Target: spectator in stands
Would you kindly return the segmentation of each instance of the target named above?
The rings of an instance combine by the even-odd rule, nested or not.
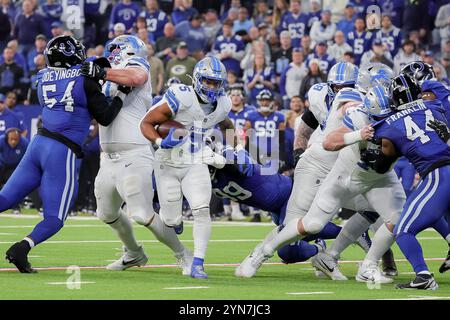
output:
[[[424,62],[430,64],[435,69],[439,69],[440,71],[441,79],[448,78],[448,76],[445,69],[443,65],[434,59],[434,55],[433,51],[429,50],[428,50],[424,52],[423,53],[422,58]]]
[[[353,3],[349,2],[345,7],[344,14],[344,18],[340,20],[337,24],[337,30],[341,31],[346,35],[352,31],[353,31],[354,26],[357,15],[355,13],[354,7]]]
[[[345,52],[343,56],[343,61],[346,62],[354,64],[355,62],[354,55],[352,51],[347,51],[349,52]]]
[[[241,2],[240,0],[231,0],[230,6],[227,11],[226,9],[225,11],[221,17],[221,20],[222,22],[230,18],[229,17],[230,12],[236,13],[236,18],[234,19],[237,19],[238,9],[242,7]],[[232,19],[233,21],[235,20],[233,19]]]
[[[443,49],[436,57],[439,61],[444,67],[446,71],[447,75],[449,75],[450,73],[450,40],[447,40],[447,41],[444,47],[444,51]]]
[[[212,47],[216,39],[218,34],[222,28],[222,25],[218,17],[217,11],[213,9],[208,9],[204,16],[204,22],[202,23],[202,27],[204,28],[206,36],[208,40],[208,48]]]
[[[106,42],[108,38],[106,30],[107,30],[106,23],[105,23],[108,17],[101,13],[103,11],[102,4],[103,1],[99,0],[90,0],[84,2],[84,14],[85,18],[84,27],[86,35],[85,42],[93,47],[98,43],[102,43]]]
[[[13,59],[24,71],[24,76],[28,76],[28,67],[27,62],[25,58],[22,54],[17,51],[18,47],[18,41],[16,40],[12,40],[8,42],[7,47],[11,49],[13,52]],[[4,62],[4,56],[0,56],[0,64]]]
[[[266,64],[269,65],[271,58],[271,50],[268,44],[264,39],[260,37],[259,31],[257,27],[251,27],[248,37],[250,41],[246,44],[244,58],[242,59],[243,63],[241,64],[241,68],[244,69],[251,68],[253,64],[254,47],[261,47],[264,53],[265,57]],[[247,63],[244,62],[245,59],[247,59]]]
[[[164,27],[164,36],[159,38],[156,43],[156,57],[160,58],[163,62],[167,62],[171,58],[175,57],[175,53],[176,47],[181,40],[175,36],[175,28],[173,24],[169,22]]]
[[[320,66],[320,61],[316,59],[313,59],[309,61],[308,68],[308,73],[303,79],[301,84],[300,89],[299,95],[301,99],[305,99],[307,98],[307,94],[310,88],[315,84],[319,83],[326,82],[327,78],[326,74],[321,71]]]
[[[233,26],[233,33],[238,33],[238,34],[243,31],[245,31],[245,33],[248,33],[251,27],[255,26],[254,25],[253,21],[248,17],[248,12],[247,8],[243,7],[242,6],[239,10],[238,15],[238,19],[234,21]]]
[[[191,85],[191,80],[188,76],[188,74],[191,75],[196,64],[197,60],[189,56],[188,45],[183,41],[177,45],[176,56],[167,62],[166,69],[166,79],[169,79],[173,77],[178,77],[182,83],[187,85]]]
[[[313,23],[310,31],[310,35],[312,42],[314,45],[319,42],[326,42],[331,46],[334,35],[336,31],[336,25],[331,22],[331,10],[326,9],[322,11],[321,16],[321,20]]]
[[[105,48],[104,47],[104,46],[100,44],[95,47],[95,55],[98,57],[103,57]]]
[[[320,20],[321,18],[322,13],[321,6],[321,0],[310,0],[309,3],[309,12],[308,16],[309,16],[308,24],[308,28],[311,29],[311,28],[314,23],[315,22]],[[330,18],[331,16],[331,10],[330,12]]]
[[[372,45],[373,34],[370,31],[366,31],[366,27],[364,18],[358,17],[355,21],[353,31],[347,34],[347,43],[352,47],[355,59],[355,64],[359,66],[360,64],[361,58],[365,51],[369,51]]]
[[[8,109],[6,105],[5,100],[6,99],[5,95],[0,93],[0,135],[5,133],[8,129],[12,128],[16,128],[20,130],[22,135],[25,136],[27,132],[22,119],[14,112]]]
[[[18,11],[14,4],[10,2],[12,1],[10,0],[1,0],[1,4],[0,6],[1,12],[8,15],[10,22],[13,23],[18,12]]]
[[[279,30],[289,30],[291,34],[292,44],[295,48],[296,47],[300,46],[301,38],[306,34],[308,34],[308,22],[309,18],[308,15],[302,12],[301,4],[301,0],[290,0],[290,8],[288,12],[284,16]]]
[[[240,66],[244,73],[247,69],[252,69],[254,65],[255,56],[257,53],[261,53],[264,55],[265,59],[265,63],[266,65],[270,65],[270,56],[266,56],[265,52],[265,48],[266,44],[264,41],[260,40],[256,40],[251,43],[251,47],[247,50],[240,64]]]
[[[444,50],[445,44],[450,38],[450,4],[447,4],[440,7],[436,17],[435,22],[434,22],[436,27],[439,28],[439,33],[441,41],[441,50]]]
[[[12,111],[16,112],[15,109],[15,108],[17,104],[17,94],[13,91],[11,91],[6,94],[6,98],[5,103],[7,108]]]
[[[21,94],[20,85],[20,79],[24,76],[24,71],[14,60],[14,50],[8,47],[4,49],[3,54],[4,62],[0,66],[0,93],[4,94],[10,91],[16,91]]]
[[[306,35],[302,37],[301,42],[301,47],[303,51],[303,53],[305,57],[313,53],[313,48],[311,44],[311,39],[309,35]]]
[[[383,44],[381,39],[375,39],[373,42],[372,48],[371,50],[364,53],[361,59],[361,66],[363,66],[370,63],[375,63],[377,62],[382,63],[392,68],[393,64],[392,57],[388,49]]]
[[[404,7],[405,1],[401,0],[378,0],[378,5],[381,9],[382,11],[382,15],[390,15],[393,25],[394,25],[399,28],[402,28],[402,23]]]
[[[159,58],[155,57],[154,54],[155,49],[154,44],[148,42],[147,46],[148,50],[148,57],[147,59],[150,65],[150,70],[152,89],[152,95],[154,96],[160,94],[164,84],[164,66],[162,62]]]
[[[292,60],[292,52],[293,48],[291,44],[291,39],[289,31],[285,30],[280,33],[280,45],[281,43],[280,49],[275,52],[272,56],[272,63],[274,66],[274,70],[277,77],[277,83],[279,80],[281,75],[287,67]]]
[[[19,46],[18,51],[25,56],[26,56],[31,49],[33,49],[35,39],[38,34],[45,34],[47,30],[43,17],[39,14],[34,11],[33,5],[32,1],[28,0],[24,0],[22,4],[22,13],[17,15],[15,19],[13,33],[14,38],[18,40]]]
[[[147,28],[140,28],[137,33],[136,36],[140,39],[146,44],[152,43],[152,41],[151,41],[153,37],[151,35],[148,31]]]
[[[8,15],[7,14],[0,11],[0,51],[4,51],[3,50],[6,46],[8,41],[9,41],[11,29],[11,23]]]
[[[334,43],[330,46],[328,48],[327,53],[332,57],[338,62],[343,61],[343,57],[345,52],[351,51],[352,49],[348,43],[346,43],[344,33],[341,31],[337,31],[334,36]]]
[[[44,68],[45,68],[45,59],[43,54],[39,54],[34,57],[33,65],[34,63],[34,68],[30,73],[30,86],[24,102],[25,105],[32,104],[39,104],[39,102],[37,92],[37,73]],[[7,101],[9,99],[8,98],[9,94],[7,97]]]
[[[306,64],[309,65],[309,61],[313,59],[317,59],[318,60],[320,64],[320,68],[323,72],[327,73],[336,62],[333,57],[327,54],[327,43],[323,41],[320,42],[318,42],[315,48],[315,52],[308,55],[306,61],[307,59]]]
[[[160,10],[159,9],[158,0],[146,0],[146,9],[141,12],[140,16],[146,19],[147,28],[148,32],[152,34],[155,41],[164,35],[164,28],[165,24],[169,22],[169,19],[165,12]]]
[[[296,117],[298,117],[302,115],[304,113],[305,107],[304,101],[297,95],[291,97],[289,107],[290,111],[294,112]]]
[[[53,22],[51,25],[51,36],[52,38],[55,37],[62,35],[63,35],[64,31],[60,22]]]
[[[381,40],[383,44],[389,51],[392,57],[395,57],[399,50],[400,49],[403,37],[401,32],[399,28],[395,27],[392,23],[391,17],[388,15],[383,15],[382,17],[381,24],[382,28],[376,34],[376,38]]]
[[[141,9],[139,5],[131,0],[121,0],[118,4],[113,7],[110,18],[109,31],[109,37],[110,39],[114,37],[114,26],[118,23],[122,23],[125,27],[125,33],[131,33],[134,24],[136,20],[140,13]]]
[[[255,5],[255,11],[253,15],[253,19],[254,25],[259,26],[259,24],[264,23],[266,22],[267,16],[269,16],[270,11],[267,2],[264,0],[258,0]]]
[[[443,82],[448,86],[450,83],[449,79],[446,76],[445,78],[445,74],[443,74],[443,70],[446,70],[444,69],[439,68],[441,67],[435,66],[434,65],[433,69],[437,80]]]
[[[308,69],[303,61],[304,57],[301,49],[297,47],[293,49],[292,56],[292,61],[283,73],[281,77],[279,85],[281,94],[283,99],[283,108],[285,109],[289,108],[291,98],[298,95],[300,91],[300,87],[303,79],[308,73]]]
[[[50,36],[51,36],[51,26],[53,22],[59,22],[62,14],[63,9],[60,2],[59,1],[51,0],[46,0],[46,2],[45,3],[41,5],[41,9],[43,16],[46,28],[46,30],[45,35]]]
[[[249,92],[248,97],[248,103],[251,104],[256,105],[256,97],[261,90],[267,89],[272,91],[275,87],[275,74],[270,66],[266,66],[265,57],[262,50],[259,52],[255,53],[253,68],[249,69],[245,71],[243,76],[246,87]]]
[[[263,23],[258,24],[258,29],[261,40],[262,38],[265,41],[267,41],[269,37],[270,31],[269,26],[268,24],[263,22]]]
[[[197,9],[193,8],[192,5],[192,0],[174,0],[174,9],[171,16],[172,18],[172,22],[173,22],[175,26],[184,21],[188,21],[193,16],[198,14],[198,13]]]
[[[420,37],[424,40],[427,33],[428,25],[432,25],[432,21],[429,21],[428,10],[428,5],[430,1],[405,1],[405,4],[403,16],[403,24],[402,29],[406,34],[414,30],[420,32]]]
[[[27,59],[28,67],[28,69],[30,72],[36,69],[34,58],[38,55],[43,53],[45,49],[47,44],[47,40],[45,36],[46,35],[41,34],[41,35],[36,36],[35,44],[35,48],[29,51]]]
[[[213,47],[213,54],[223,63],[227,70],[233,71],[237,74],[241,74],[240,63],[244,56],[244,50],[245,46],[242,38],[238,35],[234,35],[232,30],[233,24],[231,20],[225,20],[222,27],[222,35],[218,36],[216,41]]]
[[[118,37],[118,36],[126,34],[126,26],[122,23],[116,23],[113,28],[113,38]]]
[[[187,43],[190,52],[192,56],[199,60],[204,57],[206,45],[207,45],[208,41],[204,28],[201,26],[202,22],[202,16],[197,13],[190,17],[189,21],[184,21],[176,25],[175,30],[175,36]]]
[[[409,40],[406,40],[403,44],[401,49],[394,58],[394,63],[393,70],[395,74],[399,73],[402,67],[411,62],[417,61],[421,59],[419,55],[415,53],[415,43]]]
[[[275,0],[273,12],[272,30],[279,30],[279,26],[280,27],[285,14],[288,12],[289,6],[287,1],[285,0]]]

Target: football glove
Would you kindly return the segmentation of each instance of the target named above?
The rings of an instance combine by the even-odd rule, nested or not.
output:
[[[433,120],[429,121],[427,125],[437,133],[442,140],[446,143],[450,138],[450,131],[446,123],[438,120]]]
[[[182,144],[185,140],[186,137],[178,136],[180,137],[175,137],[174,135],[176,128],[170,128],[168,135],[161,141],[160,147],[164,149],[170,149]]]
[[[240,172],[246,176],[252,176],[254,172],[254,166],[253,161],[250,155],[246,150],[242,148],[237,153],[237,163],[239,172]]]
[[[87,61],[82,64],[81,70],[81,74],[86,77],[92,78],[96,81],[103,80],[106,78],[106,70],[94,62],[92,61]]]

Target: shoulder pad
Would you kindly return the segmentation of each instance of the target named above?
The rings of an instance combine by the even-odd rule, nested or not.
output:
[[[337,109],[341,107],[343,103],[350,102],[358,102],[362,103],[364,99],[364,97],[357,89],[351,88],[342,88],[336,95],[333,101],[333,106],[336,106]]]
[[[126,60],[125,65],[125,67],[132,66],[136,66],[140,67],[144,69],[148,72],[150,71],[150,65],[148,61],[141,57],[135,56]]]
[[[222,35],[221,35],[217,37],[217,41],[223,41],[224,40],[224,36]]]
[[[325,100],[328,93],[328,85],[325,83],[314,84],[309,90],[308,93],[308,98],[310,105],[309,109],[315,114],[316,118],[317,118],[318,111],[319,112],[327,112],[328,108],[326,105],[326,101]]]
[[[194,89],[190,86],[187,86],[183,84],[172,84],[167,91],[172,93],[174,98],[178,101],[180,105],[184,107],[191,107],[194,101],[193,96]],[[191,90],[185,90],[186,87],[190,89]]]

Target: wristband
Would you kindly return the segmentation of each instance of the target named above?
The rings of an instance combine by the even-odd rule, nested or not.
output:
[[[356,130],[358,131],[355,131],[347,133],[344,134],[343,137],[345,145],[350,145],[358,142],[362,140],[361,135],[361,130]]]
[[[163,139],[162,138],[158,138],[155,140],[155,144],[159,147],[161,147],[161,144]]]

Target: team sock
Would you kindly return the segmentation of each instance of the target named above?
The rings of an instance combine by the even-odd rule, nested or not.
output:
[[[194,253],[194,257],[203,258],[205,257],[208,243],[209,239],[211,235],[211,220],[209,212],[209,208],[202,208],[204,209],[194,210],[193,211],[194,220],[193,225]]]
[[[395,240],[394,234],[387,228],[386,224],[384,224],[379,227],[372,240],[372,244],[365,258],[365,261],[373,263],[378,264],[378,262],[387,250],[391,247]]]
[[[184,251],[184,247],[178,238],[173,228],[166,226],[162,221],[158,214],[154,214],[151,224],[146,226],[155,236],[160,242],[164,244],[168,247],[176,254],[180,254]]]
[[[302,240],[309,242],[318,239],[335,239],[339,234],[342,228],[338,226],[331,222],[328,222],[322,230],[318,234],[310,235],[309,235]]]
[[[419,243],[414,235],[409,233],[400,233],[397,237],[396,241],[402,252],[413,267],[415,273],[418,274],[424,271],[428,271],[428,268],[425,262],[423,255],[422,249]]]
[[[40,223],[38,223],[28,237],[32,239],[35,246],[42,242],[46,240],[58,232],[63,226],[63,222],[56,217],[48,216],[43,219]]]
[[[292,244],[281,247],[277,252],[279,257],[286,263],[293,263],[302,262],[307,260],[311,257],[316,255],[319,250],[317,246],[310,244],[305,241],[301,240]]]
[[[352,244],[368,229],[371,224],[371,222],[361,215],[356,213],[348,220],[335,240],[332,244],[328,251],[335,259],[339,259],[341,254],[348,246]]]
[[[203,266],[204,262],[204,259],[203,258],[195,257],[194,257],[192,262],[192,266]]]
[[[140,251],[140,247],[135,238],[133,230],[130,219],[124,215],[122,211],[119,210],[119,217],[113,222],[109,224],[116,232],[119,237],[128,250],[132,252],[136,252]]]
[[[286,226],[271,240],[266,242],[263,248],[264,252],[270,255],[274,254],[275,250],[283,246],[304,238],[304,235],[300,235],[297,226],[300,219],[293,219],[288,222]]]

